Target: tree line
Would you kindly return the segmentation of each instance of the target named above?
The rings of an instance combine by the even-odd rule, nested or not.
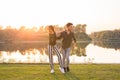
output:
[[[112,42],[116,41],[119,42],[120,40],[120,29],[115,29],[117,30],[108,30],[96,32],[91,33],[90,36],[93,40],[100,41],[114,41]]]
[[[35,27],[29,28],[24,27],[26,26],[22,26],[18,29],[14,29],[10,26],[8,26],[4,29],[3,30],[0,26],[0,42],[6,42],[10,43],[8,42],[21,41],[43,41],[48,40],[48,36],[47,27],[49,26],[40,26],[39,29]],[[82,40],[84,41],[87,40],[85,41],[90,40],[92,39],[88,36],[89,35],[84,32],[81,32],[81,28],[78,28],[82,25],[78,24],[80,25],[76,25],[74,28],[75,36],[77,39],[78,40]],[[62,27],[58,25],[54,25],[55,31],[58,32],[65,30],[64,29],[63,25]]]

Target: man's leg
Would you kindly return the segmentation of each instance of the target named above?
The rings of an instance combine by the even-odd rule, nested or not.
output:
[[[62,59],[64,71],[66,72],[66,65],[64,64],[66,64],[65,60],[66,62],[66,50],[64,49],[62,49]]]
[[[69,71],[69,66],[70,60],[69,58],[70,54],[70,50],[72,49],[68,48],[66,50],[66,64],[67,68],[66,66],[68,73]]]

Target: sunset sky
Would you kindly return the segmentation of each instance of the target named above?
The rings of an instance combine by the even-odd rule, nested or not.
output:
[[[79,24],[87,24],[87,33],[90,33],[94,31],[106,30],[106,29],[110,30],[115,29],[120,29],[120,0],[0,0],[0,25],[4,27],[10,25],[13,27],[18,28],[23,25],[28,27],[32,27],[34,26],[38,27],[42,25],[55,24],[61,25],[65,25],[68,22],[73,22],[74,25]]]

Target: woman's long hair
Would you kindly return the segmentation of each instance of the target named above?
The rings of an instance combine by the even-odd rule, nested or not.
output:
[[[54,28],[54,26],[50,25],[49,28],[50,29],[55,33]]]

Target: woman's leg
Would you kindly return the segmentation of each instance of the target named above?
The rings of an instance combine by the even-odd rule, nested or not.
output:
[[[61,56],[59,51],[56,45],[53,47],[57,55],[59,64],[60,64],[60,67],[63,68],[63,66]]]
[[[53,50],[53,46],[49,45],[48,47],[49,53],[49,61],[51,69],[51,70],[54,69],[53,58],[53,54],[52,56]]]
[[[58,61],[60,65],[60,68],[59,68],[62,73],[65,73],[65,70],[64,72],[62,61],[60,53],[56,45],[55,44],[54,49],[58,57]]]

